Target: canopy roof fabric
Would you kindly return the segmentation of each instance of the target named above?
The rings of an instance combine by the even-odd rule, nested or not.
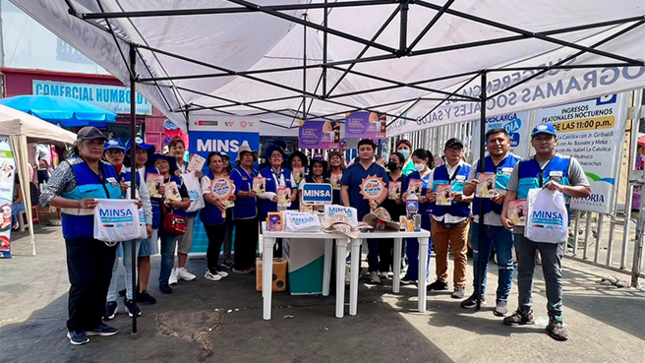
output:
[[[19,136],[24,135],[29,143],[46,143],[64,146],[64,144],[73,144],[77,138],[76,134],[33,116],[6,106],[0,105],[0,135],[13,136]]]
[[[389,116],[388,134],[392,135],[441,124],[478,119],[481,99],[485,99],[489,116],[574,101],[645,86],[645,47],[641,44],[645,36],[645,8],[641,0],[610,2],[603,0],[546,0],[538,2],[515,1],[445,0],[191,0],[100,0],[9,0],[126,84],[136,78],[137,90],[178,125],[186,126],[187,111],[209,111],[217,113],[279,115],[280,127],[297,128],[299,118],[343,119],[346,112],[363,109],[385,113]],[[135,74],[130,74],[130,50],[136,58]],[[481,97],[482,84],[488,93]]]
[[[116,122],[117,114],[90,103],[71,98],[65,97],[42,95],[23,95],[0,99],[0,104],[10,107],[35,116],[56,125],[59,124],[64,127],[74,127],[87,126],[104,127],[109,123]]]

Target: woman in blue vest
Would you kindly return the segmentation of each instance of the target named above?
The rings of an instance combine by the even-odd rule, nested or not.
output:
[[[150,238],[140,241],[138,257],[138,290],[137,301],[146,304],[156,304],[156,299],[147,292],[151,268],[150,256],[159,254],[158,231],[161,221],[161,211],[159,203],[159,199],[151,198],[147,186],[147,179],[149,174],[159,174],[158,170],[151,166],[146,166],[154,154],[155,150],[155,145],[147,144],[138,136],[135,140],[135,159],[133,163],[128,156],[126,158],[124,164],[131,167],[135,167],[141,183],[140,191],[144,208],[151,208],[151,216],[150,220],[146,220],[146,227]],[[126,155],[130,155],[131,139],[126,144]],[[126,289],[118,291],[121,296],[126,296]],[[145,192],[148,196],[148,202],[144,196]],[[145,206],[147,202],[150,206]]]
[[[413,163],[414,169],[403,182],[402,190],[405,191],[402,197],[404,204],[411,192],[409,188],[411,180],[422,184],[421,192],[417,195],[419,202],[419,213],[421,216],[421,228],[430,231],[431,229],[431,222],[432,206],[427,197],[427,191],[432,188],[429,184],[434,164],[434,157],[431,152],[421,149],[416,149],[412,155],[411,159]],[[408,267],[406,275],[401,279],[401,283],[408,284],[418,280],[418,269],[419,243],[417,239],[406,239],[406,252],[408,260]],[[426,268],[426,276],[428,273],[428,269],[431,253],[432,239],[430,239],[427,252],[428,256],[428,265]]]
[[[110,246],[93,238],[94,212],[98,203],[95,199],[120,199],[121,191],[118,174],[113,166],[101,160],[104,150],[104,143],[108,138],[96,127],[84,127],[78,133],[78,138],[70,158],[62,162],[54,171],[40,199],[41,205],[60,208],[62,213],[62,227],[66,245],[68,273],[71,284],[69,292],[69,317],[67,321],[68,337],[72,345],[80,345],[89,342],[88,335],[112,336],[119,330],[102,323],[102,317],[106,304],[106,297],[116,253],[116,246]]]
[[[237,167],[231,172],[230,176],[235,185],[236,200],[233,214],[235,223],[234,258],[234,265],[233,272],[245,274],[249,274],[253,271],[255,260],[259,234],[258,227],[257,193],[252,190],[253,178],[257,176],[258,172],[253,166],[257,159],[257,151],[253,152],[246,141],[239,147],[236,161]]]
[[[181,179],[173,175],[176,169],[175,158],[161,154],[154,154],[150,162],[159,172],[164,178],[164,184],[171,182],[175,182],[179,191],[181,200],[174,200],[170,201],[164,197],[156,199],[161,208],[161,225],[159,229],[159,235],[161,242],[161,264],[159,280],[159,289],[161,293],[168,294],[172,293],[172,289],[169,285],[169,279],[174,263],[174,255],[179,236],[174,236],[165,231],[163,223],[165,216],[172,213],[186,218],[185,210],[189,207],[191,202],[186,188]],[[165,186],[161,186],[160,193],[165,196]]]
[[[333,199],[332,203],[338,205],[342,205],[340,193],[340,181],[342,178],[343,173],[346,169],[345,163],[342,154],[338,151],[330,151],[328,154],[328,159],[329,169],[325,176],[325,182],[331,184],[333,188]]]
[[[122,261],[126,271],[125,281],[126,285],[126,296],[124,299],[125,310],[131,318],[135,314],[140,317],[141,313],[139,308],[133,301],[133,293],[134,287],[132,283],[132,243],[135,243],[135,253],[138,254],[140,243],[139,239],[132,241],[122,241],[119,245],[118,250],[118,254],[113,267],[112,276],[107,296],[107,305],[104,320],[110,320],[114,318],[117,312],[117,283],[119,260],[118,256],[122,256]],[[119,140],[111,139],[104,145],[105,153],[105,158],[118,172],[122,187],[122,198],[126,199],[130,198],[128,187],[132,180],[131,169],[124,165],[125,153],[125,148]],[[151,222],[152,214],[149,200],[150,198],[147,188],[143,187],[139,175],[135,174],[136,179],[135,186],[138,193],[138,197],[142,202],[146,201],[143,211],[147,220]]]
[[[266,181],[265,192],[258,195],[260,207],[261,220],[266,220],[268,212],[275,212],[279,210],[283,210],[289,208],[278,207],[278,197],[277,193],[279,188],[286,188],[290,189],[290,200],[292,204],[298,204],[296,199],[298,195],[294,180],[290,171],[282,166],[284,162],[284,150],[280,147],[276,145],[269,145],[265,153],[265,158],[270,165],[260,171],[260,176],[264,177]],[[277,238],[275,257],[282,257],[282,240]]]
[[[448,290],[448,248],[451,247],[454,260],[453,282],[454,288],[451,298],[462,299],[465,293],[467,262],[467,244],[470,222],[470,203],[474,196],[463,196],[463,189],[470,172],[470,165],[463,162],[463,142],[455,138],[451,138],[446,143],[444,149],[445,163],[434,169],[430,181],[432,188],[428,195],[429,200],[432,204],[432,234],[436,255],[436,264],[437,280],[428,286],[428,290]],[[436,205],[438,185],[451,185],[451,200],[449,206]]]
[[[228,276],[227,272],[223,271],[219,263],[220,252],[226,233],[226,216],[227,208],[224,203],[213,194],[211,187],[214,180],[228,177],[228,173],[224,166],[222,155],[216,152],[210,152],[207,158],[207,164],[209,171],[202,177],[201,182],[202,189],[205,202],[205,206],[200,212],[200,218],[205,228],[208,237],[207,260],[207,270],[204,277],[209,280],[214,281],[218,281]],[[234,194],[229,199],[235,199]]]

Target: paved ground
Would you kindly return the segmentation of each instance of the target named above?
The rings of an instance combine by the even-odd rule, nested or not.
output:
[[[632,289],[618,289],[597,284],[598,279],[618,274],[565,259],[565,320],[572,338],[567,342],[555,342],[542,331],[547,323],[543,282],[538,271],[534,296],[538,325],[516,328],[505,327],[487,306],[481,312],[465,311],[447,294],[429,294],[427,314],[416,313],[416,289],[404,286],[400,295],[391,294],[391,280],[380,285],[360,284],[358,316],[334,318],[334,297],[305,296],[295,297],[285,293],[274,293],[273,321],[262,321],[261,294],[255,291],[254,277],[235,275],[218,282],[211,282],[203,279],[179,284],[172,295],[161,295],[153,287],[152,292],[158,299],[158,305],[143,307],[143,315],[139,320],[139,333],[131,335],[131,320],[122,313],[111,323],[122,330],[117,336],[108,338],[93,337],[89,345],[74,348],[64,339],[68,282],[65,265],[64,244],[58,227],[44,227],[37,234],[38,257],[18,256],[10,260],[0,260],[0,298],[3,308],[0,313],[0,362],[322,362],[642,362],[645,355],[645,292]],[[32,251],[28,241],[23,237],[16,242],[15,251],[18,255]],[[205,260],[190,260],[189,270],[202,274],[205,269]],[[491,272],[488,299],[494,301],[495,274]],[[510,307],[514,309],[517,297],[514,286]],[[158,267],[158,256],[152,265]]]

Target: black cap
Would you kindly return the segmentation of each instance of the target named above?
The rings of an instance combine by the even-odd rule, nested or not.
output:
[[[448,140],[445,145],[444,150],[448,149],[455,145],[458,145],[462,147],[463,149],[464,145],[463,142],[457,138],[452,138]]]
[[[357,147],[361,148],[359,147],[362,145],[370,145],[374,148],[372,149],[376,149],[377,147],[376,143],[371,139],[361,139],[358,143]]]
[[[81,129],[77,134],[78,139],[81,140],[94,140],[101,139],[107,142],[108,138],[108,137],[101,132],[98,128],[91,126],[86,126]]]

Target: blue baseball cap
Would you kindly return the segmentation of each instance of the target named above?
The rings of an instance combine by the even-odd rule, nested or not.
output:
[[[532,132],[531,137],[533,137],[539,134],[547,134],[552,135],[557,137],[557,133],[553,125],[553,124],[548,123],[544,123],[535,127]]]
[[[126,149],[125,148],[121,142],[120,140],[114,139],[108,139],[104,144],[104,149],[105,151],[113,149],[118,149],[123,151]]]
[[[152,149],[151,152],[152,153],[156,152],[155,151],[155,147],[154,145],[145,143],[140,137],[136,137],[135,140],[136,147],[146,150]],[[131,146],[131,138],[126,144],[126,152],[130,150]]]

